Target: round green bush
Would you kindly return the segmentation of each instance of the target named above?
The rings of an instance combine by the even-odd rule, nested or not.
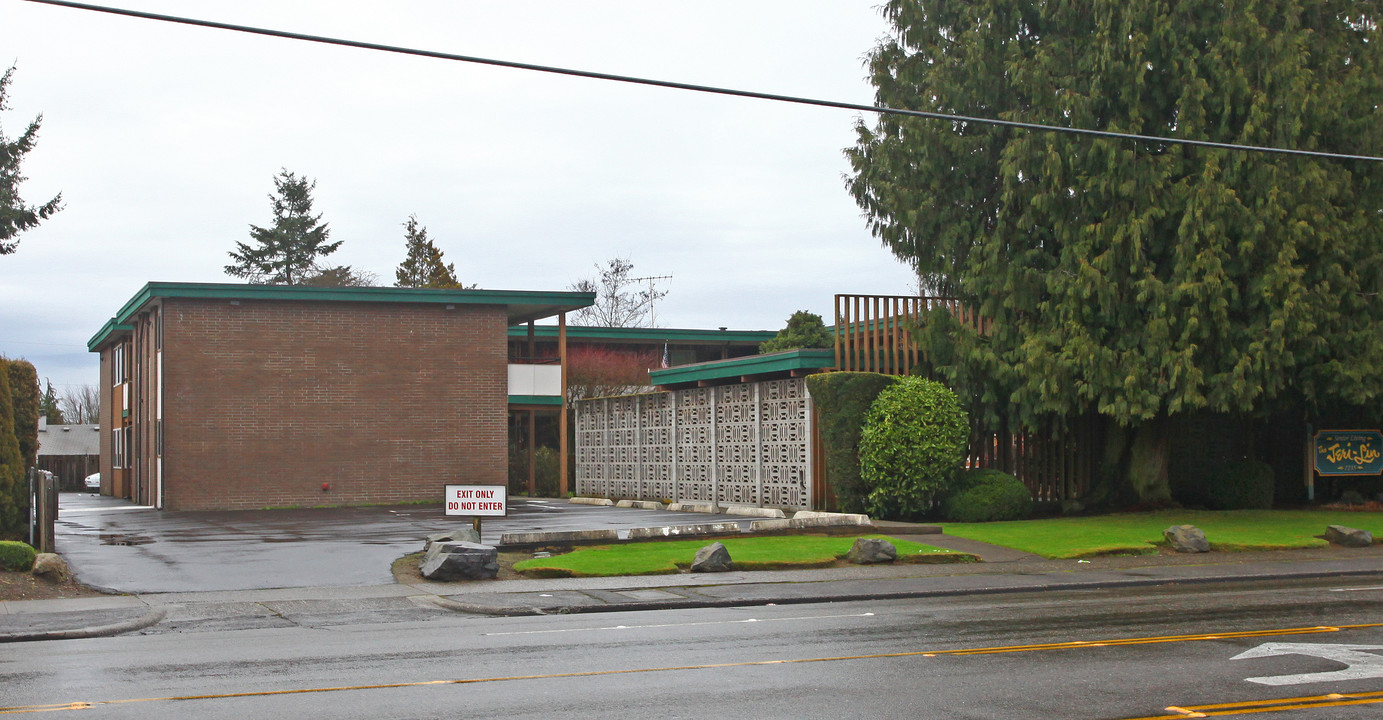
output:
[[[26,572],[32,569],[37,554],[34,548],[23,542],[11,541],[0,541],[0,570]]]
[[[871,515],[885,518],[914,517],[930,509],[933,500],[947,485],[963,462],[969,433],[968,418],[955,394],[939,382],[917,377],[900,377],[896,382],[880,391],[867,413],[859,444],[862,481],[871,489],[865,503]]]
[[[1240,460],[1224,463],[1205,490],[1209,507],[1216,510],[1271,509],[1273,502],[1275,484],[1273,468],[1266,463],[1254,460]]]
[[[949,520],[957,522],[978,522],[1023,519],[1031,514],[1033,502],[1030,492],[1022,482],[1013,476],[994,469],[976,469],[960,472],[943,502],[943,516]]]

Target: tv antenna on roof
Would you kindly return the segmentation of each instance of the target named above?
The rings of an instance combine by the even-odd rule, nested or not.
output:
[[[654,304],[657,297],[654,287],[654,281],[661,280],[671,280],[673,277],[672,273],[664,276],[653,276],[634,278],[629,279],[630,282],[637,282],[648,281],[648,298],[650,317],[650,327],[656,327],[656,314]]]

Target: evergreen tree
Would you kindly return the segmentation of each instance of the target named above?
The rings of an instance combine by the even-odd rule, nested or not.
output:
[[[40,401],[40,414],[46,417],[46,422],[51,425],[62,425],[67,424],[60,406],[60,401],[50,380],[45,379],[46,386]]]
[[[0,357],[0,540],[18,540],[24,537],[27,520],[27,495],[26,470],[16,434],[13,412],[13,398],[10,388],[8,360]]]
[[[950,385],[983,400],[988,417],[1026,424],[1096,412],[1112,425],[1110,456],[1123,459],[1110,475],[1133,502],[1166,500],[1167,421],[1195,409],[1248,415],[1285,400],[1366,402],[1383,393],[1383,163],[1333,160],[1010,129],[984,124],[883,116],[872,127],[859,122],[849,187],[877,237],[931,286],[976,305],[993,323],[983,338],[940,315],[921,332],[930,356]],[[883,9],[895,30],[868,59],[878,105],[1137,134],[1376,156],[1383,153],[1383,127],[1377,112],[1383,84],[1376,6],[1344,0],[1186,0],[1173,4],[1093,0],[1070,3],[888,1]]]
[[[427,228],[419,225],[415,215],[411,215],[405,223],[406,233],[406,257],[396,270],[396,287],[451,289],[465,289],[464,285],[457,280],[453,264],[443,262],[443,253],[427,235]]]
[[[328,242],[329,228],[321,222],[321,215],[312,215],[312,192],[317,184],[282,168],[274,180],[276,191],[270,195],[274,217],[273,227],[267,228],[250,225],[250,232],[254,245],[238,242],[236,250],[228,253],[235,262],[223,268],[228,275],[245,278],[252,283],[297,285],[316,274],[318,260],[336,251],[342,241]]]
[[[12,414],[15,435],[18,441],[22,460],[26,468],[35,465],[37,460],[38,442],[37,426],[41,399],[36,369],[29,361],[21,359],[6,360],[6,370],[11,390]]]
[[[25,205],[19,194],[19,186],[26,178],[20,174],[21,163],[27,153],[35,146],[42,118],[41,114],[28,125],[23,133],[13,140],[8,139],[0,127],[0,255],[10,254],[16,251],[21,233],[34,227],[61,209],[61,194],[38,206]],[[6,102],[8,86],[15,68],[11,66],[0,77],[0,112],[9,108]]]
[[[787,324],[773,339],[760,344],[759,353],[768,353],[801,348],[825,348],[834,346],[834,338],[827,329],[821,316],[807,311],[797,311],[788,319]]]

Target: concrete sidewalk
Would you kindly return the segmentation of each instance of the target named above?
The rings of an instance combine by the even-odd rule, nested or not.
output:
[[[957,565],[863,566],[810,570],[607,578],[585,578],[376,585],[211,592],[161,593],[55,600],[0,602],[0,642],[97,637],[162,627],[170,631],[244,626],[247,621],[265,627],[287,624],[316,626],[435,617],[440,610],[503,616],[828,602],[1203,583],[1300,579],[1383,575],[1383,546],[1359,549],[1329,548],[1288,551],[1098,558],[1086,561],[1049,560],[948,536],[924,535],[913,539],[979,555],[986,562]],[[891,533],[902,537],[904,528],[888,528]]]

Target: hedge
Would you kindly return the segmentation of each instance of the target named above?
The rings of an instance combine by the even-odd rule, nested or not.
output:
[[[845,512],[865,512],[867,498],[872,488],[861,479],[859,449],[860,436],[869,408],[881,391],[897,381],[895,377],[865,372],[832,372],[811,375],[806,378],[808,389],[819,414],[821,441],[824,447],[827,478],[836,499],[836,508]]]

